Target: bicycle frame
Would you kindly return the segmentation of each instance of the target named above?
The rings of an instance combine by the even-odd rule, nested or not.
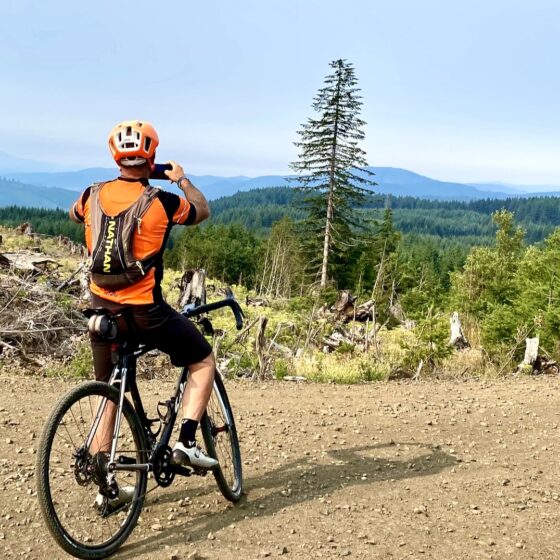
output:
[[[176,389],[171,401],[168,412],[164,418],[149,419],[144,408],[136,381],[136,359],[150,350],[144,345],[140,345],[130,352],[125,342],[119,352],[120,356],[109,381],[110,385],[119,387],[119,400],[115,417],[115,421],[108,464],[108,483],[111,483],[116,471],[129,471],[140,470],[151,471],[153,466],[151,461],[158,448],[168,446],[187,382],[188,376],[188,368],[183,368],[176,385]],[[118,463],[116,453],[126,391],[130,391],[132,403],[144,429],[145,440],[148,445],[149,456],[147,463]],[[99,404],[91,430],[86,441],[86,447],[89,448],[94,438],[106,408],[107,400],[103,399]],[[162,423],[159,431],[154,434],[149,427],[156,421]],[[161,438],[157,439],[162,426]]]
[[[163,420],[161,417],[152,420],[147,417],[140,395],[136,380],[136,365],[138,357],[148,352],[151,348],[144,344],[135,345],[131,351],[128,347],[129,343],[124,342],[119,349],[119,358],[108,383],[113,386],[119,385],[119,401],[116,413],[109,460],[107,465],[108,477],[108,484],[112,484],[116,471],[130,471],[143,470],[149,472],[153,470],[153,459],[158,450],[168,446],[188,379],[189,368],[184,367],[178,379],[173,397],[168,402],[168,413]],[[149,447],[148,463],[121,463],[117,460],[116,453],[125,397],[127,390],[131,393],[132,403],[143,427],[145,440]],[[230,307],[235,316],[237,329],[242,328],[243,312],[232,294],[225,299],[217,302],[190,308],[185,308],[183,315],[187,317],[194,317],[210,311],[224,307]],[[86,449],[90,448],[107,405],[107,399],[103,399],[99,404],[93,424],[86,440]],[[153,423],[160,421],[160,429],[154,434],[150,428]],[[181,474],[190,474],[190,470],[177,466],[176,471]],[[157,438],[161,429],[164,429],[158,442]]]

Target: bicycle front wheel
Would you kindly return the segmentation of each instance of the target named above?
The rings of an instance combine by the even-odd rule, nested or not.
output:
[[[216,371],[213,390],[206,411],[201,420],[201,429],[208,454],[213,458],[219,461],[219,465],[212,471],[221,492],[226,499],[236,503],[242,496],[242,464],[238,438],[233,414],[225,388],[220,373]]]
[[[117,471],[115,479],[119,492],[126,493],[128,498],[111,509],[106,506],[112,503],[105,498],[105,507],[100,507],[100,488],[107,480],[107,462],[111,436],[105,437],[108,441],[100,442],[97,431],[89,449],[85,444],[95,422],[99,407],[107,414],[115,411],[119,400],[119,391],[106,383],[92,381],[83,383],[72,390],[60,401],[47,421],[39,447],[36,471],[39,501],[42,513],[49,531],[60,546],[71,555],[86,559],[104,558],[115,552],[130,534],[136,524],[142,507],[147,485],[147,471]],[[123,463],[145,463],[147,455],[143,429],[131,404],[125,399],[118,437],[117,458]]]

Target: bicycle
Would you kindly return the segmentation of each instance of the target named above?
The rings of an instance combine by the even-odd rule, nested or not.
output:
[[[144,344],[124,341],[117,349],[118,359],[108,384],[95,381],[87,381],[69,391],[58,403],[47,421],[38,450],[36,473],[40,507],[50,533],[61,547],[71,555],[86,559],[102,558],[113,554],[129,537],[137,522],[147,493],[148,474],[152,474],[157,486],[168,487],[177,476],[207,475],[207,470],[172,465],[169,443],[188,378],[188,368],[183,368],[178,379],[174,396],[157,404],[157,418],[149,418],[146,414],[136,382],[136,361],[151,348]],[[200,423],[203,438],[208,454],[220,462],[213,472],[217,485],[226,499],[236,503],[242,496],[242,469],[238,438],[231,406],[220,374],[216,371],[212,396]],[[242,329],[244,312],[231,294],[224,300],[183,310],[185,316],[194,317],[219,308],[230,307],[235,317],[237,329]],[[87,310],[108,340],[114,340],[122,314],[113,314],[105,310]],[[105,414],[114,416],[114,428],[108,452],[108,441],[99,443],[96,438]],[[111,507],[124,486],[129,490],[132,499],[115,509]],[[95,508],[92,491],[98,491]],[[100,450],[91,453],[94,442]],[[125,395],[129,391],[131,400]]]

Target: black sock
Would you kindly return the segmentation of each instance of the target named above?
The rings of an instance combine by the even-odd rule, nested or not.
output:
[[[186,447],[193,447],[196,443],[196,432],[199,422],[195,420],[189,419],[183,419],[181,426],[179,437],[179,441]]]

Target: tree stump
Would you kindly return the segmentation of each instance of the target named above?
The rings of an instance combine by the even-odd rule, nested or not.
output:
[[[520,366],[533,366],[538,357],[539,341],[539,337],[535,337],[533,338],[526,338],[526,345],[525,354]]]
[[[202,305],[206,303],[206,289],[205,285],[206,279],[206,273],[204,269],[196,269],[192,270],[187,270],[181,278],[179,285],[180,290],[179,305],[183,309],[186,305],[193,304],[196,306]]]
[[[23,235],[32,236],[34,232],[31,224],[27,222],[25,222],[16,228],[16,230],[19,233]]]
[[[517,367],[517,372],[522,373],[529,373],[533,375],[541,374],[558,375],[560,372],[560,368],[555,361],[539,354],[539,337],[537,336],[534,338],[525,338],[525,355],[522,362]]]
[[[331,312],[335,313],[335,318],[344,320],[345,322],[350,320],[354,314],[354,303],[356,299],[356,296],[352,296],[348,290],[343,290],[339,292],[339,296],[335,304],[331,308]]]
[[[537,374],[550,374],[557,375],[560,371],[560,367],[554,360],[538,354],[539,348],[539,337],[535,337],[533,338],[526,338],[526,345],[525,354],[522,362],[517,367],[517,372],[536,375]]]
[[[364,303],[360,304],[355,310],[355,320],[361,322],[365,322],[369,320],[373,319],[374,315],[375,302],[373,300],[369,300]]]
[[[464,334],[458,312],[455,311],[450,318],[451,332],[449,344],[455,346],[456,350],[461,350],[470,347],[470,344],[466,338]]]

